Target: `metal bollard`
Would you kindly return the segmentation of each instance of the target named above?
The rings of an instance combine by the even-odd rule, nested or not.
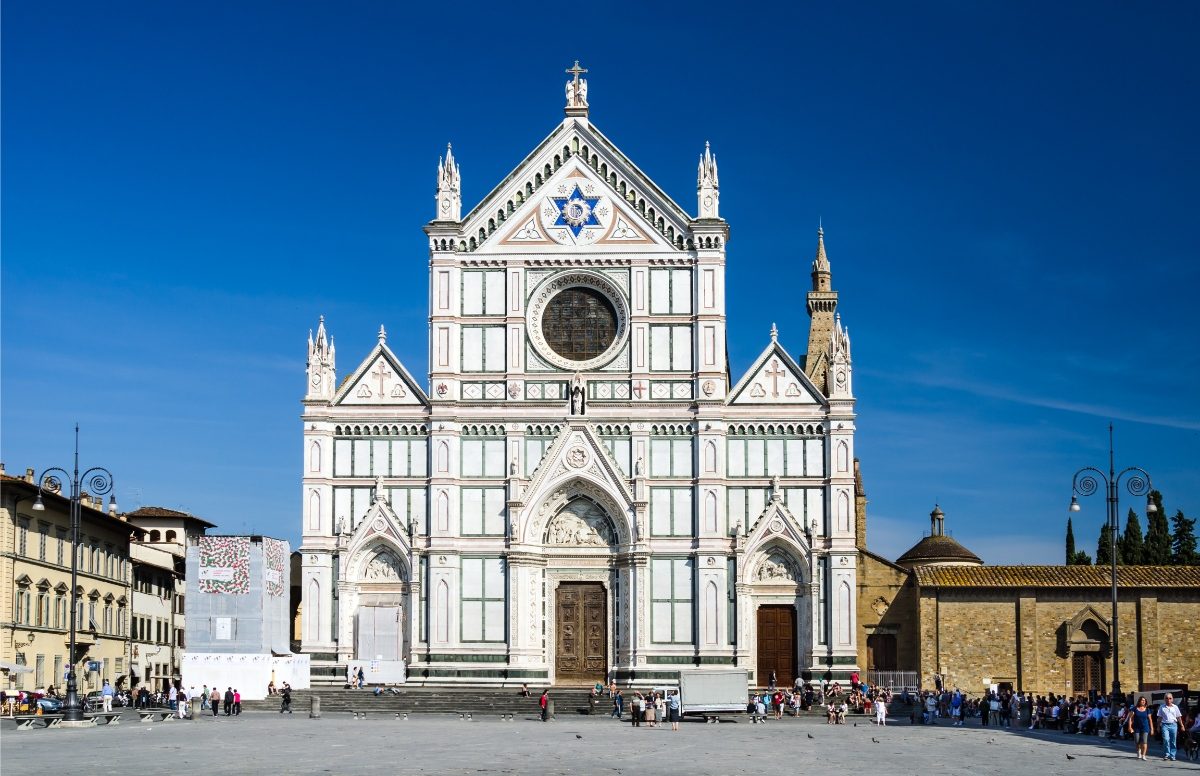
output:
[[[201,699],[198,697],[192,697],[190,700],[190,709],[191,719],[195,721],[200,719],[202,715],[201,704]]]
[[[320,697],[314,694],[310,698],[310,712],[309,717],[312,719],[318,719],[321,717],[320,706]]]

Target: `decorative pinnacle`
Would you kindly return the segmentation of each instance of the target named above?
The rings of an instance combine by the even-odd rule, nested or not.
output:
[[[812,267],[814,273],[830,273],[830,265],[827,256],[823,240],[823,228],[819,223],[817,235],[818,235],[818,241],[815,258]]]
[[[385,344],[387,335],[386,331],[383,325],[381,324],[378,334],[378,339],[380,344]]]
[[[770,337],[772,342],[776,342],[778,338],[778,330],[776,324],[773,322],[771,326],[770,333]]]

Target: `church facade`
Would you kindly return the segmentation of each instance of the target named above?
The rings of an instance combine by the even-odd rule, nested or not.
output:
[[[332,674],[366,661],[405,662],[409,682],[589,684],[597,680],[668,681],[682,668],[740,667],[758,684],[801,676],[846,678],[858,665],[854,443],[855,421],[849,337],[841,325],[820,232],[807,302],[812,319],[806,350],[793,359],[773,329],[747,373],[733,376],[726,358],[725,276],[729,227],[720,216],[717,161],[706,144],[698,166],[696,214],[685,212],[591,123],[583,70],[576,65],[566,86],[565,117],[470,213],[462,214],[460,169],[449,149],[437,168],[436,218],[425,225],[429,250],[429,381],[418,381],[393,353],[381,326],[377,345],[340,381],[333,342],[323,319],[309,342],[303,428],[301,649]],[[732,272],[769,272],[734,260]]]

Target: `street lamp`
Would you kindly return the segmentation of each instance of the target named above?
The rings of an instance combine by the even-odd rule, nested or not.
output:
[[[1084,467],[1074,474],[1072,487],[1073,493],[1069,507],[1069,512],[1079,512],[1081,508],[1077,497],[1093,495],[1099,488],[1101,483],[1105,485],[1110,535],[1111,586],[1112,619],[1110,632],[1113,668],[1111,711],[1116,713],[1118,700],[1121,696],[1118,630],[1117,546],[1118,526],[1118,495],[1122,480],[1132,496],[1146,496],[1152,489],[1150,474],[1138,467],[1128,467],[1117,474],[1114,463],[1113,440],[1113,425],[1109,424],[1109,470],[1107,476],[1100,470],[1094,467]],[[1147,496],[1146,513],[1151,514],[1157,512],[1157,505]]]
[[[71,564],[71,604],[69,638],[68,673],[66,687],[66,697],[63,709],[63,722],[78,722],[83,720],[83,707],[78,694],[76,671],[76,625],[79,612],[79,600],[77,583],[78,549],[81,512],[82,485],[86,483],[90,494],[100,497],[113,491],[113,476],[107,469],[98,466],[87,470],[81,474],[79,470],[79,426],[77,422],[75,429],[74,469],[73,474],[60,467],[48,467],[38,479],[38,493],[32,509],[36,511],[44,511],[43,490],[63,494],[64,483],[70,482],[70,515],[72,531]],[[118,508],[114,494],[109,501],[109,511],[114,514]]]

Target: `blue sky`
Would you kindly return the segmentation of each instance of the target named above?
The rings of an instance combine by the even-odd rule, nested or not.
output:
[[[860,416],[858,447],[871,503],[870,546],[893,558],[920,537],[938,500],[953,534],[989,562],[1060,562],[1071,475],[1079,466],[1106,464],[1107,421],[1117,425],[1118,464],[1146,467],[1173,510],[1200,513],[1200,354],[1194,301],[1199,282],[1198,6],[1191,3],[798,3],[760,15],[729,4],[574,6],[568,15],[540,7],[373,3],[41,3],[5,2],[3,31],[2,374],[0,453],[10,472],[70,462],[73,422],[82,423],[82,463],[112,468],[122,504],[186,508],[233,532],[251,531],[299,539],[300,401],[307,332],[324,313],[336,338],[342,375],[367,354],[380,324],[413,374],[426,372],[426,242],[420,227],[432,216],[435,160],[450,140],[464,172],[464,211],[490,190],[561,118],[563,70],[577,57],[588,68],[593,122],[679,202],[693,211],[696,159],[707,139],[719,157],[723,214],[733,228],[728,258],[729,351],[736,379],[765,345],[772,321],[794,355],[804,350],[808,323],[803,304],[818,218],[823,222],[843,319],[851,330]],[[1080,546],[1093,551],[1105,504],[1095,496],[1075,518]]]

